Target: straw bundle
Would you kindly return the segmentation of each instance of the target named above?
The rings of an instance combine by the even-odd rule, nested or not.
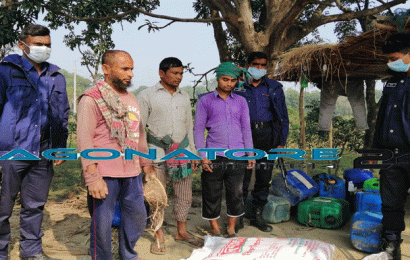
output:
[[[321,45],[307,45],[302,47],[294,48],[287,52],[281,55],[278,68],[278,73],[280,74],[280,78],[299,78],[303,73],[309,77],[311,70],[321,71],[322,77],[328,77],[335,73],[335,71],[342,69],[342,60],[336,44],[323,44]]]
[[[167,205],[168,207],[168,199],[166,191],[160,180],[154,176],[150,178],[146,182],[143,187],[143,192],[144,198],[148,203],[150,207],[151,213],[149,217],[151,220],[151,228],[154,232],[158,230],[162,226],[164,218],[164,210]]]
[[[398,29],[397,23],[389,17],[377,16],[372,25],[375,28],[358,36],[348,36],[344,42],[337,44],[309,45],[291,49],[279,57],[279,61],[276,78],[285,81],[299,81],[303,74],[308,77],[310,81],[317,82],[330,82],[335,79],[342,83],[347,81],[347,79],[378,79],[390,77],[387,68],[388,57],[382,52],[381,48],[389,36],[396,32],[400,29],[405,32],[410,33],[410,17],[403,17]]]

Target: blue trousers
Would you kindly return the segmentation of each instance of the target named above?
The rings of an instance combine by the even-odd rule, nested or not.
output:
[[[126,178],[104,178],[108,188],[108,196],[104,199],[95,199],[88,195],[88,206],[91,217],[90,252],[93,260],[108,260],[112,259],[111,248],[111,226],[115,211],[115,202],[118,200],[120,204],[121,216],[119,231],[119,252],[121,259],[127,260],[134,259],[138,259],[138,255],[134,248],[146,225],[147,215],[143,197],[142,180],[141,173],[139,176]]]
[[[10,239],[10,226],[9,219],[12,214],[13,209],[18,192],[20,192],[21,199],[20,226],[21,239],[20,244],[20,257],[27,257],[42,253],[42,243],[41,238],[44,234],[41,230],[44,206],[47,200],[49,188],[53,174],[53,169],[52,162],[43,158],[39,161],[18,161],[10,160],[0,161],[3,173],[1,186],[0,201],[0,260],[8,259],[8,246]]]

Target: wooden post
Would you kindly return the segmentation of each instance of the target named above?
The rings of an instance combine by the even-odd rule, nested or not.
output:
[[[302,87],[300,88],[299,105],[299,119],[301,128],[300,129],[300,149],[304,150],[305,152],[306,148],[306,131],[305,127],[304,108],[304,88]]]
[[[330,125],[329,138],[329,148],[333,148],[333,125],[332,121]]]
[[[77,83],[76,82],[76,73],[77,75],[76,66],[76,61],[74,61],[74,78],[73,95],[73,113],[76,114],[77,112],[77,106],[76,102],[77,104],[76,87]]]

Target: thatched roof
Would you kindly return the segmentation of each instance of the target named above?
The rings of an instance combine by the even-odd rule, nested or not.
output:
[[[335,80],[333,79],[342,80],[359,78],[362,79],[380,79],[388,76],[386,63],[388,62],[387,57],[381,52],[381,47],[390,35],[396,33],[396,27],[390,23],[387,17],[379,17],[374,24],[374,29],[358,36],[353,36],[347,37],[346,41],[338,44],[310,45],[292,49],[280,56],[277,79],[285,81],[298,81],[303,72],[311,81],[316,82]],[[405,31],[410,33],[410,18],[408,18],[405,27]]]

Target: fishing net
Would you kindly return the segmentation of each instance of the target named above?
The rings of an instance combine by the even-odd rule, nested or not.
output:
[[[155,232],[161,227],[164,220],[164,210],[167,205],[168,207],[168,199],[166,191],[164,187],[159,179],[153,176],[153,177],[149,178],[147,182],[144,184],[143,189],[144,198],[148,203],[150,207],[150,211],[151,213],[149,217],[151,221],[151,229]]]

